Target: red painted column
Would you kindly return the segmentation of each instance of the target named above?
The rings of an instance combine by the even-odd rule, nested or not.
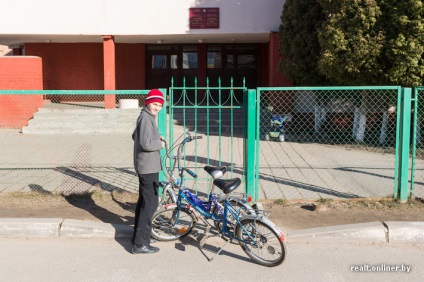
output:
[[[115,44],[113,36],[107,35],[109,36],[102,36],[103,42],[103,47],[104,69],[104,90],[116,90],[115,66]],[[114,94],[110,95],[105,95],[104,105],[106,109],[111,109],[116,107],[115,96]]]

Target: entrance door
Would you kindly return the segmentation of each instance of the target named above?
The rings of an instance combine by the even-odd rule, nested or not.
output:
[[[231,79],[233,79],[233,87],[245,87],[252,89],[257,87],[258,79],[258,44],[207,44],[206,59],[206,75],[209,79],[209,86],[214,87],[218,87],[218,79],[221,78],[221,85],[231,85]],[[198,55],[198,45],[194,44],[180,45],[151,45],[147,46],[147,88],[167,88],[171,86],[171,79],[174,79],[174,86],[182,87],[184,77],[186,80],[186,86],[194,86],[194,80],[198,75],[198,62],[199,58],[205,58],[205,54]],[[243,93],[235,90],[234,94],[237,102],[242,103],[243,97]],[[192,101],[197,94],[201,100],[203,96],[195,93],[194,91],[188,90],[187,94]],[[221,94],[224,100],[228,98],[231,92],[224,90]],[[174,91],[174,95],[179,96],[178,91]],[[205,66],[204,61],[200,65]]]
[[[231,78],[233,80],[233,85],[237,87],[241,87],[245,86],[249,89],[256,88],[258,79],[257,64],[258,52],[256,44],[209,44],[207,48],[207,76],[210,80],[211,86],[215,86],[217,84],[218,78],[221,78],[222,85],[230,85]],[[243,96],[241,93],[237,93],[236,96],[237,100],[241,100]],[[243,85],[244,79],[245,81],[245,85]]]
[[[171,80],[174,79],[174,85],[181,85],[184,77],[191,84],[193,84],[194,79],[197,75],[198,63],[198,58],[197,45],[149,45],[147,48],[147,89],[158,88],[167,88],[171,86]]]

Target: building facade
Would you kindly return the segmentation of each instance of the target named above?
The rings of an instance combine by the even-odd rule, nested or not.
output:
[[[181,84],[184,77],[190,84],[196,76],[199,86],[204,86],[208,77],[211,86],[216,85],[219,77],[226,86],[232,77],[235,85],[240,86],[244,77],[247,87],[268,86],[286,86],[292,83],[278,71],[279,51],[278,31],[284,0],[128,0],[124,1],[112,0],[75,0],[70,2],[50,0],[7,1],[2,8],[4,12],[0,20],[0,44],[13,48],[13,56],[25,56],[40,57],[42,61],[42,88],[47,90],[100,89],[110,90],[137,89],[145,89],[169,87],[173,78],[176,86]],[[0,88],[7,89],[8,84],[0,79]]]

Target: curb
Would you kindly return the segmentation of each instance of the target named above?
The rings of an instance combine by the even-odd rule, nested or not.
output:
[[[18,237],[22,238],[33,237],[59,237],[59,233],[61,222],[62,224],[63,219],[59,218],[0,218],[0,237],[10,238],[14,238]]]
[[[388,243],[411,243],[424,244],[424,222],[408,222],[392,221],[388,221],[383,223],[388,227]]]
[[[128,237],[132,236],[133,232],[133,227],[126,225],[105,223],[99,222],[92,222],[80,220],[65,219],[61,226],[60,233],[60,237],[69,238],[119,238]]]
[[[395,243],[424,244],[424,222],[410,222],[389,221],[385,222],[373,222],[314,228],[298,230],[291,230],[287,232],[286,237],[288,242],[312,242],[379,243]],[[134,227],[127,225],[69,219],[53,218],[0,218],[0,238],[74,238],[78,239],[89,238],[128,238],[132,236]]]
[[[333,242],[337,241],[348,242],[361,242],[384,243],[388,241],[386,235],[387,229],[381,222],[368,222],[370,223],[365,223],[344,225],[306,229],[289,231],[287,235],[288,242],[311,241],[312,242]]]

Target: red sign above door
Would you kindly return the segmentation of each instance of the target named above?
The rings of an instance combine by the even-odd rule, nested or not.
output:
[[[219,27],[219,8],[190,8],[189,11],[189,23],[190,29],[218,29]]]

